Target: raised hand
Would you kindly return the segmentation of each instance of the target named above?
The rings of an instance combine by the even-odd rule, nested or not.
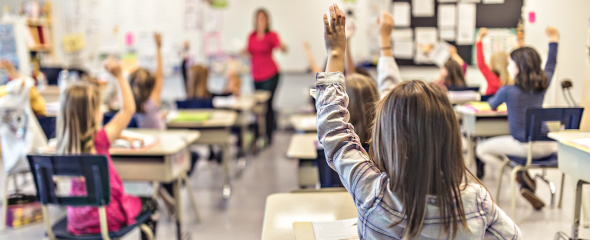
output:
[[[340,10],[336,4],[329,7],[330,13],[330,21],[325,13],[323,17],[324,19],[324,35],[325,45],[328,55],[328,63],[326,68],[326,72],[344,72],[344,54],[346,46],[345,21],[345,14]]]
[[[16,78],[20,75],[18,71],[15,68],[12,62],[4,59],[2,60],[0,60],[0,70],[4,71],[4,72],[12,78]]]
[[[105,62],[104,65],[105,69],[114,76],[117,77],[122,76],[122,71],[121,64],[117,59],[113,57],[109,57]]]
[[[347,26],[346,31],[346,38],[349,39],[353,36],[354,36],[354,35],[356,31],[356,27],[354,23],[352,22]]]
[[[381,16],[381,17],[377,19],[377,20],[379,27],[380,36],[389,38],[395,26],[393,17],[390,13],[386,11],[382,11]]]
[[[162,37],[160,33],[155,32],[154,35],[154,39],[157,47],[160,48],[162,44]],[[189,42],[185,42],[185,47],[186,45]]]
[[[479,33],[477,39],[478,42],[482,40],[488,33],[488,29],[486,28],[480,28]]]
[[[559,32],[557,28],[550,26],[548,26],[545,31],[547,36],[548,36],[550,41],[553,42],[558,42],[559,40]]]

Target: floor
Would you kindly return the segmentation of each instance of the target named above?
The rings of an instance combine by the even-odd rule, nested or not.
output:
[[[276,133],[272,147],[267,148],[249,160],[248,165],[241,176],[232,178],[234,190],[232,197],[227,201],[222,200],[221,191],[222,182],[221,167],[215,162],[200,161],[190,180],[194,189],[202,219],[200,223],[196,222],[188,201],[188,196],[183,192],[184,208],[186,213],[183,223],[183,229],[195,239],[261,239],[265,201],[269,194],[292,191],[297,188],[297,175],[298,161],[285,158],[290,136],[294,133],[288,130],[282,130]],[[536,211],[520,197],[517,198],[517,223],[526,239],[552,239],[556,232],[563,231],[569,234],[571,229],[573,198],[573,186],[570,179],[566,177],[563,209],[547,207],[541,211]],[[287,75],[278,90],[282,95],[275,103],[282,109],[299,106],[306,103],[305,98],[297,97],[305,94],[306,89],[313,85],[313,78],[308,75]],[[0,235],[0,239],[15,240],[41,239],[44,235],[43,224],[35,224],[14,230],[10,229]],[[158,224],[157,239],[174,239],[175,231],[173,221],[163,216]],[[497,189],[497,176],[498,164],[488,164],[484,183],[494,196]],[[495,199],[503,210],[510,212],[510,193],[508,177],[504,175],[504,185],[500,199]],[[180,81],[170,81],[167,86],[164,96],[171,99],[171,93],[180,87]],[[548,203],[548,188],[539,181],[538,192]],[[51,219],[56,219],[64,215],[64,209],[51,208]],[[559,185],[561,173],[553,169],[549,174],[550,179]],[[590,229],[581,228],[580,236],[590,238]],[[139,239],[139,232],[135,231],[123,239]],[[295,87],[302,91],[288,91]],[[0,175],[4,172],[0,163]],[[589,199],[588,190],[585,199]],[[232,166],[235,171],[235,162]]]

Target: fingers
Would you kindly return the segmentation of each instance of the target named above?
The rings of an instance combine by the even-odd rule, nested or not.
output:
[[[330,25],[326,14],[323,15],[324,21],[324,25],[325,29],[324,29],[326,34],[330,34],[331,32]]]
[[[330,6],[329,11],[330,9],[330,16],[331,20],[330,23],[330,27],[331,31],[336,31],[337,17],[334,7],[335,6]]]
[[[337,11],[335,11],[337,15],[338,20],[338,26],[340,27],[344,27],[345,25],[345,15],[343,11],[337,6],[339,5],[334,4],[335,10]]]

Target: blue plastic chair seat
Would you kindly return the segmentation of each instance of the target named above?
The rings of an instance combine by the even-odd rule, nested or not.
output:
[[[533,159],[533,160],[530,166],[535,167],[553,167],[557,168],[558,164],[558,158],[556,153],[553,154],[547,157],[539,159]],[[510,165],[513,167],[520,166],[524,166],[526,163],[527,159],[525,158],[518,157],[512,156],[506,156],[508,157],[510,161]]]
[[[71,233],[67,230],[67,217],[60,220],[52,226],[52,230],[56,238],[60,239],[83,240],[101,240],[102,238],[101,234],[83,235],[75,235]],[[114,232],[109,232],[109,237],[112,239],[116,239],[121,238],[128,233],[140,225],[148,221],[151,216],[152,212],[147,211],[141,214],[135,218],[136,222],[134,224],[125,226]]]

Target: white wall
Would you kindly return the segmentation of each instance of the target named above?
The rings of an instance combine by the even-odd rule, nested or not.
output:
[[[549,25],[557,27],[560,32],[560,40],[558,54],[556,73],[550,88],[546,95],[545,105],[565,105],[566,103],[563,97],[560,84],[562,80],[568,78],[572,80],[574,87],[572,92],[575,98],[577,103],[580,103],[583,91],[585,62],[587,58],[587,31],[590,21],[590,1],[586,0],[526,0],[523,15],[525,19],[525,40],[526,44],[534,47],[538,50],[545,60],[547,55],[548,45],[548,41],[545,35],[545,28]],[[536,12],[536,23],[529,23],[527,18],[530,11]]]

